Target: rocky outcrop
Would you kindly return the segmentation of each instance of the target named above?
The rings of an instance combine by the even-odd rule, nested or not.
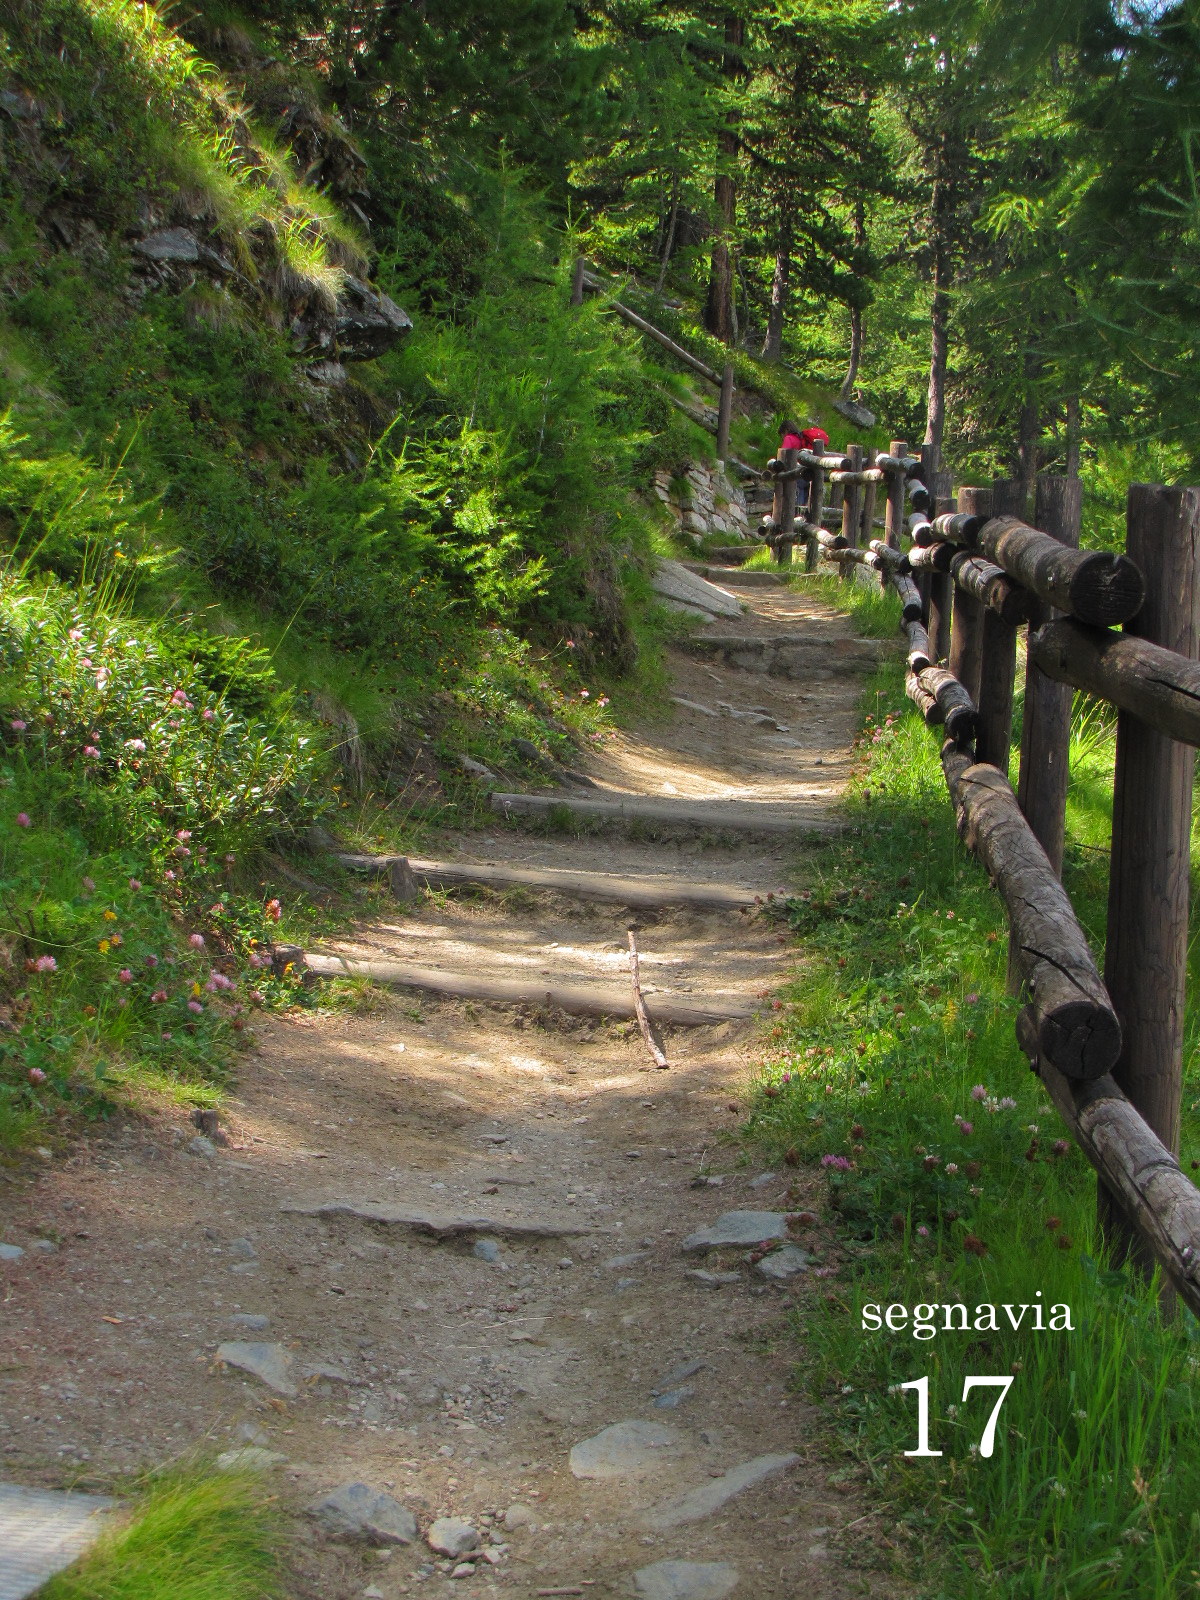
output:
[[[655,473],[653,494],[675,521],[676,531],[698,546],[707,535],[717,534],[730,541],[740,541],[749,537],[750,525],[743,492],[726,477],[721,462],[692,462],[677,476],[664,468]]]

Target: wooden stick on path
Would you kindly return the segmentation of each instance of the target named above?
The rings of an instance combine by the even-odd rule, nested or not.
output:
[[[653,1034],[645,1006],[640,983],[639,957],[633,929],[628,929],[628,939],[630,958],[630,970],[636,1015],[641,1033],[657,1069],[666,1071],[669,1067],[669,1063]]]

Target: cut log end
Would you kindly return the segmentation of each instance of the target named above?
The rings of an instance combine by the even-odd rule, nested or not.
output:
[[[1094,1079],[1112,1071],[1120,1057],[1122,1041],[1121,1030],[1115,1014],[1097,1006],[1094,1000],[1081,999],[1074,1003],[1060,1003],[1040,1014],[1037,1036],[1039,1051],[1067,1077],[1074,1079]],[[1036,1008],[1037,996],[1036,968],[1031,990]]]

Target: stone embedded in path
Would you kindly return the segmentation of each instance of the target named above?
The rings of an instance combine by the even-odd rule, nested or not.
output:
[[[702,1269],[690,1269],[685,1272],[685,1277],[697,1283],[710,1288],[717,1288],[739,1283],[742,1275],[735,1271],[713,1271]]]
[[[451,1558],[460,1558],[480,1547],[480,1537],[476,1529],[464,1519],[453,1517],[438,1518],[426,1532],[426,1542],[435,1553]]]
[[[530,1507],[520,1503],[514,1503],[505,1510],[503,1521],[506,1530],[511,1532],[527,1528],[533,1528],[537,1526],[534,1513]]]
[[[49,1579],[79,1558],[103,1532],[103,1513],[116,1505],[111,1498],[0,1483],[0,1596],[5,1600],[21,1600],[41,1589]]]
[[[736,1496],[798,1463],[801,1457],[793,1453],[763,1455],[739,1464],[717,1478],[700,1485],[679,1499],[651,1512],[645,1519],[647,1527],[660,1531],[700,1520],[716,1512]]]
[[[663,1391],[654,1396],[653,1404],[656,1408],[665,1409],[676,1409],[696,1392],[694,1385],[685,1384],[677,1388]]]
[[[24,1258],[25,1251],[22,1247],[8,1243],[0,1243],[0,1261],[16,1262]]]
[[[215,1464],[218,1469],[224,1471],[264,1471],[272,1467],[284,1464],[288,1458],[282,1453],[255,1445],[244,1445],[224,1452],[217,1456]]]
[[[750,1247],[766,1241],[786,1237],[786,1214],[767,1211],[738,1210],[724,1213],[715,1223],[692,1234],[683,1241],[682,1248],[685,1252],[697,1252],[725,1246],[741,1246]]]
[[[771,1279],[783,1280],[808,1269],[811,1261],[809,1254],[798,1246],[788,1243],[773,1251],[759,1261],[756,1267],[759,1273]]]
[[[676,1454],[682,1443],[682,1437],[677,1430],[660,1423],[640,1420],[629,1420],[614,1424],[573,1447],[569,1457],[570,1470],[576,1478],[599,1479],[638,1477],[654,1471],[668,1454]]]
[[[270,1320],[268,1316],[260,1314],[238,1312],[230,1315],[228,1321],[232,1324],[250,1331],[259,1332],[265,1331],[269,1328]]]
[[[440,1238],[469,1233],[498,1235],[518,1238],[571,1237],[592,1232],[587,1223],[569,1224],[442,1214],[404,1206],[344,1201],[331,1201],[317,1204],[287,1203],[280,1208],[283,1213],[310,1216],[345,1215],[383,1224],[402,1226]]]
[[[724,1600],[739,1583],[739,1574],[733,1566],[724,1562],[692,1562],[676,1560],[663,1560],[639,1570],[633,1575],[639,1600]]]
[[[295,1358],[283,1345],[275,1343],[231,1341],[219,1345],[216,1352],[218,1360],[255,1376],[275,1392],[287,1397],[296,1397],[298,1390],[295,1375]]]
[[[473,1248],[473,1254],[479,1259],[491,1264],[499,1263],[501,1256],[500,1246],[494,1239],[486,1238],[479,1238]]]
[[[691,1378],[704,1369],[707,1363],[701,1358],[691,1358],[678,1364],[667,1372],[651,1392],[657,1395]]]
[[[363,1538],[381,1544],[411,1544],[418,1538],[419,1530],[414,1514],[390,1495],[373,1489],[363,1482],[351,1482],[310,1504],[308,1511],[326,1532],[334,1536]]]

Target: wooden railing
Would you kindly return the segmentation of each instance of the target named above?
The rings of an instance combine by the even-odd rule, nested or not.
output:
[[[1018,1041],[1098,1175],[1101,1222],[1113,1255],[1147,1270],[1156,1259],[1191,1310],[1200,1316],[1200,1193],[1179,1167],[1194,748],[1200,744],[1200,582],[1200,490],[1133,485],[1128,494],[1125,554],[1079,550],[1079,481],[1047,477],[1039,482],[1032,524],[1014,484],[962,488],[951,503],[948,483],[930,483],[922,458],[896,440],[887,455],[867,462],[856,445],[841,453],[784,452],[772,465],[775,499],[762,531],[783,565],[803,541],[809,569],[829,560],[849,579],[858,565],[872,569],[899,595],[907,644],[906,690],[928,725],[944,730],[941,762],[961,837],[986,868],[1009,916],[1009,987],[1025,999],[1016,1027]],[[1111,864],[1103,977],[1061,880],[1073,689],[1107,701],[1118,709]],[[1008,782],[1019,631],[1027,629],[1027,663],[1018,788]],[[883,538],[876,538],[874,501],[886,495]]]

